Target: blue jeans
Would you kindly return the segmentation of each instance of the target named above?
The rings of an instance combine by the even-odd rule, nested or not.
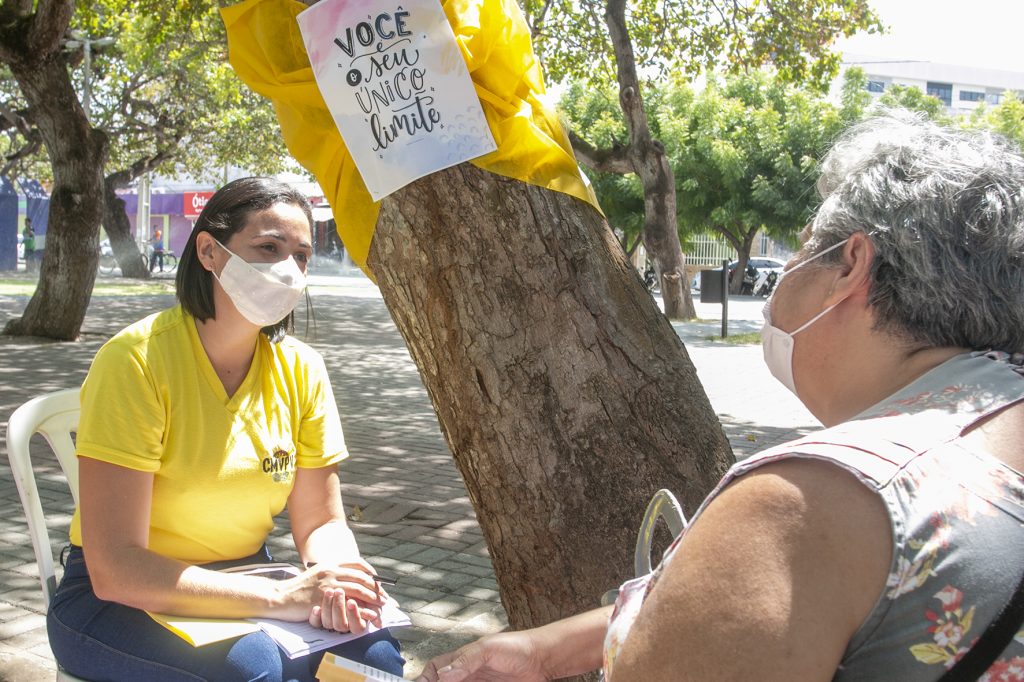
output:
[[[194,647],[150,618],[144,611],[113,602],[99,600],[93,591],[82,550],[73,546],[67,556],[64,575],[47,613],[47,627],[50,644],[57,662],[70,674],[90,680],[164,682],[192,680],[271,682],[312,682],[324,652],[290,660],[268,635],[259,631],[233,640]],[[386,629],[330,649],[334,654],[401,676],[404,665],[399,644]],[[265,546],[260,553],[242,560],[215,564],[212,568],[272,561]]]

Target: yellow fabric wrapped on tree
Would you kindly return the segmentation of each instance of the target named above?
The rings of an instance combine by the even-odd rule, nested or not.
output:
[[[317,178],[334,212],[339,233],[353,261],[364,269],[379,211],[379,204],[372,201],[317,86],[295,17],[307,7],[296,0],[249,0],[220,10],[227,29],[230,63],[245,83],[273,102],[287,147],[296,160]],[[555,113],[539,100],[545,91],[540,67],[533,52],[528,26],[515,0],[448,0],[441,2],[461,50],[498,149],[470,162],[482,169],[577,197],[600,210],[592,189],[583,180],[568,139]]]

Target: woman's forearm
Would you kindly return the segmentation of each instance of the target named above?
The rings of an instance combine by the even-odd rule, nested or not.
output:
[[[306,565],[320,564],[331,565],[339,565],[355,561],[361,557],[356,540],[351,530],[344,521],[334,520],[326,523],[316,528],[300,543],[300,539],[295,537],[297,548],[303,561]]]
[[[609,606],[599,608],[579,615],[557,621],[530,631],[536,642],[537,651],[541,653],[544,670],[549,678],[556,679],[574,676],[601,668],[603,659],[603,646],[609,618],[613,607]]]
[[[99,598],[150,611],[184,616],[207,617],[241,617],[270,616],[285,617],[289,610],[294,611],[293,617],[300,617],[301,609],[297,608],[303,598],[310,604],[310,596],[282,591],[280,582],[266,578],[214,571],[162,556],[143,547],[121,547],[111,557],[85,550],[94,590]]]

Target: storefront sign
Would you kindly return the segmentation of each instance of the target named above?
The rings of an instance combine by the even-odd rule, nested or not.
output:
[[[420,177],[493,151],[496,146],[453,33],[438,0],[373,1],[324,0],[299,14],[298,22],[318,86],[372,198],[377,201]]]
[[[209,191],[204,192],[184,192],[184,204],[183,211],[184,217],[192,220],[197,219],[208,201],[215,192]]]

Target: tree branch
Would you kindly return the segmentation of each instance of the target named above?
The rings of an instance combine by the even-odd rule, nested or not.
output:
[[[30,22],[26,44],[28,53],[36,55],[37,59],[51,54],[60,48],[60,44],[69,26],[74,9],[74,0],[39,0],[35,13]]]
[[[604,17],[609,33],[616,62],[617,79],[620,93],[620,103],[630,137],[630,146],[641,148],[646,147],[651,135],[641,95],[635,57],[626,21],[625,10],[626,0],[608,0]]]
[[[26,144],[15,152],[4,157],[5,163],[0,170],[0,176],[5,177],[9,176],[11,172],[21,161],[30,157],[37,153],[42,147],[42,138],[38,131],[33,129],[33,135],[27,137]]]
[[[531,38],[535,41],[541,32],[547,13],[551,6],[553,0],[545,0],[543,6],[536,16],[531,27]]]
[[[150,172],[175,155],[180,137],[174,137],[173,143],[157,151],[155,155],[136,160],[127,168],[108,174],[104,181],[108,188],[117,189],[127,187],[132,181],[145,173]]]
[[[29,122],[29,109],[14,110],[10,108],[3,103],[0,103],[0,132],[9,129],[14,129],[26,138],[30,138],[32,134],[33,128]]]
[[[617,144],[610,148],[599,149],[579,136],[573,131],[569,129],[569,138],[577,158],[585,165],[597,171],[624,174],[635,172],[625,147]]]

